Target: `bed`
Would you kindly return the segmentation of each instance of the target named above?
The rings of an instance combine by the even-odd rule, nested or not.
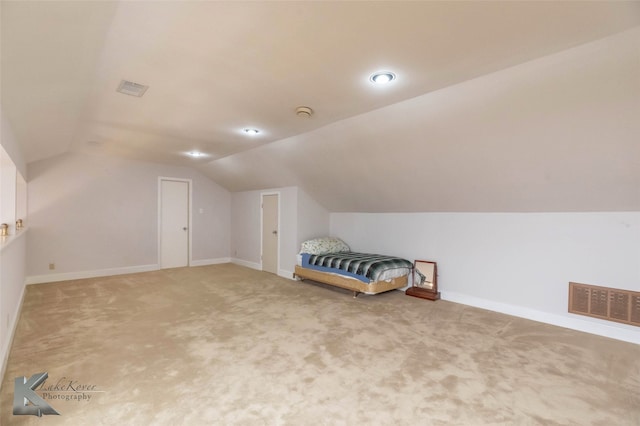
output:
[[[359,293],[370,294],[376,294],[408,286],[408,278],[413,266],[411,262],[403,258],[382,255],[354,252],[340,239],[331,237],[308,240],[303,243],[298,257],[294,275],[301,280],[306,279],[342,288],[353,291],[353,296],[357,297]]]

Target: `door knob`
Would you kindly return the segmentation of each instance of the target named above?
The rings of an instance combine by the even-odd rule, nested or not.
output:
[[[278,231],[277,230],[275,230],[271,232],[273,233],[271,234],[277,235]]]
[[[186,227],[181,228],[185,231],[189,228]]]

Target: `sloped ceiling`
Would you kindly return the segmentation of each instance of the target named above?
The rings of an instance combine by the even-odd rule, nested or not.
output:
[[[72,150],[196,167],[231,191],[298,185],[331,211],[539,211],[640,210],[640,179],[638,175],[639,51],[640,2],[42,2],[1,1],[2,106],[29,163]],[[151,86],[142,99],[114,91],[122,78]],[[399,79],[386,87],[374,87],[367,79],[373,71],[391,68]],[[303,104],[316,111],[310,119],[297,118],[293,110]],[[250,139],[241,130],[249,126],[261,129],[260,135]],[[195,149],[206,154],[197,160],[184,154]]]

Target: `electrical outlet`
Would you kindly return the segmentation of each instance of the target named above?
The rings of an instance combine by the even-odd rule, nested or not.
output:
[[[49,263],[49,270],[55,270],[55,263]]]

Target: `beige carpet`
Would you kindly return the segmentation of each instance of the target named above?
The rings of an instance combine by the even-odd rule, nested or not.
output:
[[[1,425],[419,425],[640,425],[640,346],[555,327],[443,301],[433,302],[409,297],[398,291],[353,299],[349,292],[308,283],[300,283],[230,264],[29,286],[0,394]],[[16,416],[12,414],[14,378],[48,371],[46,400],[60,416]]]

